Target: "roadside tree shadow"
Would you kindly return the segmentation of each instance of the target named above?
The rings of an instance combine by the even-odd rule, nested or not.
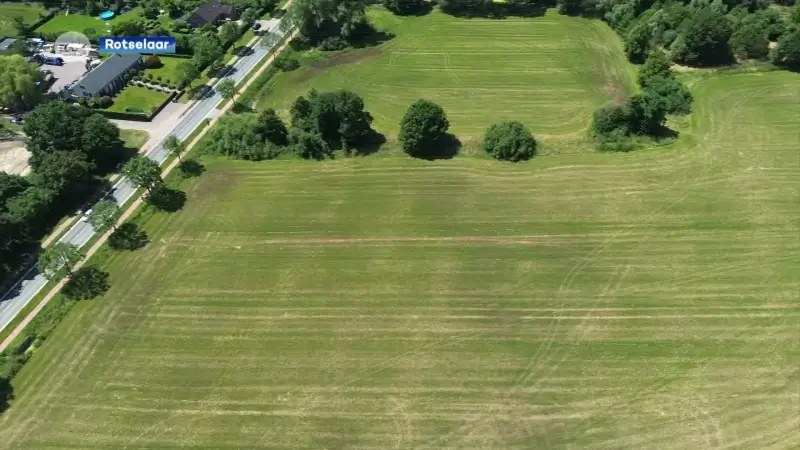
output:
[[[9,408],[12,401],[14,397],[13,387],[11,384],[10,380],[5,377],[0,377],[0,413],[4,412]]]
[[[120,251],[124,250],[131,251],[137,250],[144,247],[149,243],[149,239],[146,233],[142,230],[135,223],[127,222],[119,226],[109,237],[108,243],[112,249]]]
[[[185,192],[162,185],[154,188],[147,198],[147,202],[154,207],[162,211],[173,213],[179,211],[184,207],[187,197]]]
[[[254,112],[253,108],[245,104],[243,104],[237,101],[235,101],[231,108],[231,112],[235,114],[246,113],[250,113]]]
[[[197,177],[203,174],[206,169],[204,165],[194,159],[186,159],[179,165],[180,175],[184,178],[188,178]]]

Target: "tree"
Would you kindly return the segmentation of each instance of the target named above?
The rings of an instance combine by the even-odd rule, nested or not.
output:
[[[638,72],[638,84],[644,88],[646,87],[649,79],[655,76],[671,76],[671,66],[672,64],[665,53],[657,49],[656,51],[650,52]]]
[[[645,91],[645,93],[632,96],[628,101],[627,108],[627,113],[629,130],[635,134],[651,134],[657,132],[664,122],[667,114],[667,108],[663,98],[651,92]]]
[[[299,97],[292,106],[292,125],[307,132],[319,134],[329,145],[345,147],[355,146],[361,143],[373,132],[371,125],[373,118],[364,108],[363,99],[351,91],[343,90],[321,93],[311,89],[307,98]]]
[[[779,39],[777,47],[774,54],[773,61],[775,64],[794,69],[800,68],[800,28],[786,33]]]
[[[78,246],[63,242],[57,242],[44,249],[39,255],[38,268],[47,278],[51,278],[57,274],[62,268],[66,270],[68,276],[72,276],[74,264],[81,260],[83,255]]]
[[[484,136],[483,149],[495,159],[516,162],[530,159],[535,156],[537,143],[531,132],[525,125],[518,121],[508,121],[490,126]]]
[[[168,150],[170,153],[175,154],[178,159],[179,163],[182,163],[181,157],[181,153],[185,150],[185,144],[179,139],[174,135],[169,135],[164,142],[164,148]]]
[[[766,31],[760,23],[754,22],[744,24],[734,31],[731,38],[731,46],[734,54],[742,58],[749,59],[762,59],[766,58],[769,52],[769,42]]]
[[[123,155],[124,143],[121,137],[119,127],[97,112],[88,117],[82,127],[81,142],[82,140],[82,149],[89,159],[99,167],[109,169],[115,166]]]
[[[146,30],[144,25],[141,21],[137,20],[127,20],[129,21],[116,22],[112,27],[112,35],[117,36],[125,36],[129,37],[140,36],[144,35]]]
[[[234,22],[229,22],[224,24],[221,28],[219,32],[219,36],[221,43],[225,46],[231,44],[236,41],[240,34],[238,26]]]
[[[108,200],[104,200],[99,202],[93,207],[88,219],[95,231],[104,232],[109,229],[114,228],[119,214],[119,206],[116,202]]]
[[[275,110],[270,108],[259,114],[258,121],[260,134],[262,134],[266,140],[278,146],[283,146],[288,144],[288,131],[286,126],[278,116]]]
[[[652,36],[650,28],[647,23],[641,23],[631,28],[625,39],[625,49],[628,59],[635,64],[641,63],[645,58],[650,49]]]
[[[8,108],[13,111],[24,111],[37,104],[43,99],[42,90],[35,84],[42,81],[43,75],[36,66],[30,63],[23,57],[19,55],[11,55],[9,56],[0,56],[0,71],[3,75],[0,79],[0,107]]]
[[[77,151],[56,150],[43,156],[34,173],[33,178],[38,186],[50,190],[56,195],[61,195],[76,191],[81,191],[90,183],[95,166],[84,153]]]
[[[358,29],[366,24],[366,5],[364,0],[293,0],[288,13],[291,22],[295,24],[302,35],[312,43],[317,43],[334,36],[346,39],[351,37]]]
[[[202,68],[206,67],[213,62],[219,59],[224,53],[223,47],[216,35],[211,35],[205,34],[197,36],[193,42],[194,56],[195,64],[198,68]]]
[[[196,65],[193,61],[183,61],[177,65],[175,71],[179,84],[185,86],[191,86],[192,81],[199,77],[200,71]]]
[[[729,62],[731,58],[729,43],[732,32],[729,20],[724,14],[709,7],[702,7],[697,9],[684,25],[679,39],[674,42],[671,48],[677,61],[694,66],[710,66]]]
[[[159,165],[151,159],[143,156],[139,156],[130,160],[123,168],[123,173],[138,187],[146,189],[149,195],[151,193],[154,186],[163,182]]]
[[[405,152],[414,157],[425,157],[436,150],[436,146],[441,143],[449,128],[449,122],[443,109],[435,103],[423,99],[417,101],[410,106],[401,121],[399,138]]]
[[[62,293],[68,298],[72,300],[89,300],[105,294],[109,288],[109,273],[93,267],[84,267],[75,271],[63,288]]]
[[[13,27],[19,36],[23,36],[27,30],[27,26],[25,24],[23,17],[19,16],[15,16],[11,18]]]
[[[625,135],[629,135],[628,120],[628,113],[626,107],[619,105],[611,105],[597,109],[594,113],[592,128],[595,133],[601,135],[608,135],[614,133]]]
[[[84,138],[84,126],[89,118],[93,113],[88,108],[70,105],[60,101],[51,101],[40,105],[27,115],[23,129],[28,139],[28,149],[31,154],[29,163],[35,172],[43,157],[48,153],[58,150],[72,151],[76,149],[85,153],[83,142]],[[91,156],[87,155],[91,161]]]
[[[687,87],[681,83],[673,76],[670,73],[669,76],[661,75],[652,76],[648,79],[645,92],[653,94],[662,99],[665,110],[667,114],[672,114],[685,115],[690,113],[693,100],[693,96]]]
[[[312,159],[321,160],[332,155],[330,147],[319,134],[302,130],[294,129],[291,135],[291,141],[297,154],[305,159]]]
[[[210,129],[208,139],[204,139],[204,151],[214,154],[222,155],[247,160],[256,161],[272,159],[281,154],[281,148],[266,140],[265,136],[261,134],[257,116],[249,114],[245,115],[222,116],[216,126]]]
[[[230,78],[225,78],[219,82],[216,86],[217,93],[218,91],[224,100],[231,100],[237,93],[235,81]]]
[[[411,15],[417,13],[425,8],[425,0],[383,0],[383,5],[389,10],[398,15]]]

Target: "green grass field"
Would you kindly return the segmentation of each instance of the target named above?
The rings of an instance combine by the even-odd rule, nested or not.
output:
[[[98,17],[93,17],[81,14],[71,13],[67,15],[60,14],[47,21],[35,30],[37,33],[48,34],[52,33],[57,34],[73,31],[83,33],[88,29],[94,29],[98,36],[108,35],[106,22],[112,27],[116,22],[134,20],[140,18],[140,13],[136,10],[115,17],[108,21],[103,20]]]
[[[163,92],[160,92],[137,86],[126,86],[114,99],[114,103],[108,109],[109,111],[120,112],[140,112],[147,114],[164,103],[167,99],[169,95]],[[128,110],[133,107],[136,111]]]
[[[147,68],[144,73],[150,73],[154,76],[160,76],[162,80],[172,83],[177,84],[179,81],[176,75],[176,69],[181,62],[187,61],[187,59],[160,55],[159,58],[163,66],[156,68]]]
[[[26,25],[30,26],[47,12],[40,4],[34,3],[12,3],[4,2],[0,4],[0,36],[5,37],[9,37],[18,36],[18,32],[14,25],[14,17],[21,17]]]
[[[451,124],[451,130],[466,143],[480,140],[488,125],[505,120],[519,120],[527,124],[544,145],[543,153],[584,151],[591,149],[585,133],[592,114],[599,105],[614,99],[623,99],[634,89],[633,74],[624,56],[619,38],[602,22],[550,14],[537,18],[509,18],[501,21],[485,19],[458,19],[436,12],[422,17],[399,18],[376,8],[370,14],[378,27],[396,36],[380,46],[342,53],[333,57],[305,58],[306,66],[296,71],[278,75],[266,87],[258,107],[273,107],[286,115],[293,100],[313,87],[322,90],[348,88],[364,97],[367,109],[374,115],[376,129],[390,136],[397,134],[400,120],[409,105],[421,97],[443,105]]]
[[[295,449],[486,449],[577,448],[602,449],[796,449],[800,444],[800,381],[797,370],[800,274],[799,163],[800,78],[794,73],[776,72],[718,76],[695,83],[695,113],[674,145],[630,154],[580,154],[545,156],[517,166],[472,157],[430,163],[401,157],[366,157],[332,161],[210,162],[206,175],[183,184],[190,201],[180,213],[143,216],[152,243],[146,249],[107,260],[113,286],[106,297],[78,304],[15,379],[16,402],[0,419],[0,449],[246,448]]]

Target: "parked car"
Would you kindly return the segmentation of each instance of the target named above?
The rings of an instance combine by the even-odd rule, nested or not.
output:
[[[252,30],[256,31],[260,29],[262,26],[260,22],[256,22],[251,26]]]
[[[90,216],[92,212],[92,209],[87,209],[83,214],[83,215],[80,220],[83,222],[88,222]]]

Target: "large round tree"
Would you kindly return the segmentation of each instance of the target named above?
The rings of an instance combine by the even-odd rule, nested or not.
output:
[[[516,121],[507,121],[489,127],[484,137],[483,149],[495,159],[516,162],[531,159],[536,153],[537,142],[528,128],[520,122]]]
[[[399,138],[405,152],[411,156],[421,158],[429,158],[438,152],[437,146],[442,144],[449,128],[449,122],[443,109],[438,105],[430,101],[422,99],[411,105],[401,120]]]

